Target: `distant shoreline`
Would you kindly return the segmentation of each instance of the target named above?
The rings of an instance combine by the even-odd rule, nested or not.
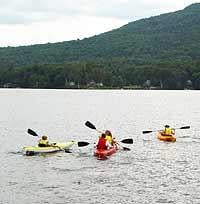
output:
[[[22,90],[24,89],[29,90],[27,89],[34,90],[136,90],[140,91],[138,90],[149,91],[167,91],[165,90],[174,91],[199,91],[196,89],[157,89],[159,88],[155,89],[151,89],[137,88],[133,89],[135,88],[28,88],[30,87],[22,88],[18,87],[14,88],[13,87],[5,88],[1,87],[0,90]]]

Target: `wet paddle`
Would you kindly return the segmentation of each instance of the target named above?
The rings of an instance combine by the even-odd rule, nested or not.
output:
[[[36,132],[31,129],[28,129],[27,131],[30,135],[34,136],[38,136],[39,138],[39,136]]]
[[[161,130],[155,130],[153,131],[144,131],[141,133],[145,134],[154,132],[163,131]],[[191,127],[189,126],[185,126],[178,128],[174,128],[174,130],[179,129],[189,129]]]
[[[91,129],[93,129],[99,132],[100,133],[102,133],[102,131],[98,130],[97,129],[91,122],[87,121],[86,120],[85,125]]]
[[[127,139],[124,139],[119,142],[121,142],[127,144],[133,144],[133,139],[131,138]]]
[[[89,145],[90,143],[83,141],[79,141],[81,142],[77,142],[78,146],[79,147],[83,147]]]
[[[132,149],[122,146],[117,142],[116,144],[125,151],[130,151]]]
[[[100,133],[102,133],[102,131],[97,130],[97,129],[94,124],[93,125],[90,121],[86,121],[85,124],[86,126],[99,132]],[[131,138],[127,138],[129,139],[124,139],[119,142],[121,142],[127,144],[133,144],[133,139]],[[123,148],[123,150],[129,151],[130,149],[131,148],[124,147],[120,145],[118,144],[120,143],[116,143],[122,148]]]
[[[128,144],[133,144],[133,139],[131,138],[127,138],[129,139],[124,139],[119,142],[123,143]],[[124,150],[126,151],[130,151],[131,149],[120,145],[117,141],[116,144]]]

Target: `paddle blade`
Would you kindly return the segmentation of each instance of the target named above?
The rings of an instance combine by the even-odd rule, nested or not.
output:
[[[131,138],[127,139],[124,139],[120,142],[128,144],[133,144],[133,139]]]
[[[144,134],[154,132],[152,131],[143,131],[142,133]]]
[[[179,128],[181,129],[189,129],[191,127],[189,126],[185,126],[183,127]]]
[[[38,136],[36,132],[30,129],[27,130],[28,134],[29,134],[33,136]]]
[[[85,123],[86,126],[92,129],[95,129],[96,131],[96,128],[91,122],[87,121]]]
[[[65,152],[66,153],[73,153],[69,150],[68,149],[64,150]]]
[[[81,147],[89,145],[90,143],[82,141],[81,141],[77,143],[79,148],[80,147]]]
[[[125,147],[123,147],[123,150],[126,151],[130,151],[132,149]]]

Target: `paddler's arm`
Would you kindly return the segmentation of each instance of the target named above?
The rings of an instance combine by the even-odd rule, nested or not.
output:
[[[175,134],[175,129],[173,127],[171,130],[172,134]]]
[[[106,143],[106,147],[109,148],[107,149],[112,148],[112,146],[107,140]]]
[[[48,143],[49,146],[55,146],[56,148],[56,143],[55,142],[53,143]]]

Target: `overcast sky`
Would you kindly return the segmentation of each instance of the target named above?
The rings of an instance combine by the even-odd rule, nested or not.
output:
[[[132,21],[161,14],[180,10],[193,3],[200,3],[200,0],[120,0],[0,0],[0,47],[11,46],[27,45],[51,42],[59,42],[71,40],[81,39],[105,32],[122,26]]]

